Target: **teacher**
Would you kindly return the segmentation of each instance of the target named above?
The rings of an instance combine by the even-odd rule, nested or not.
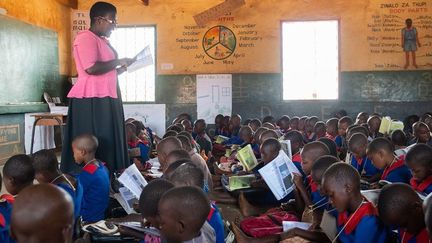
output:
[[[68,94],[69,104],[66,130],[64,137],[61,162],[61,171],[72,173],[79,171],[79,167],[75,164],[71,146],[73,139],[77,136],[85,133],[92,134],[98,138],[99,142],[96,158],[104,162],[111,172],[118,171],[128,166],[127,144],[125,135],[124,116],[121,96],[117,80],[117,75],[125,71],[126,67],[135,61],[128,58],[118,59],[117,54],[107,39],[116,26],[116,8],[111,4],[104,2],[97,2],[90,9],[91,26],[89,30],[83,31],[78,34],[73,44],[73,54],[78,74],[77,81]]]

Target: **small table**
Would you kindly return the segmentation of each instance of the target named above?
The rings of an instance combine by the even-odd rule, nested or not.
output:
[[[35,120],[33,124],[32,132],[31,145],[30,154],[33,154],[33,150],[35,131],[35,127],[38,126],[62,126],[66,125],[66,121],[67,115],[62,114],[48,113],[42,113],[38,114],[34,114],[30,116],[35,117]],[[61,139],[63,142],[63,135],[61,131]]]

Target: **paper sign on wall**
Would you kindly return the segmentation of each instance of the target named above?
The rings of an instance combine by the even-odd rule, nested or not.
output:
[[[232,109],[232,74],[216,74],[214,75],[197,75],[197,111],[198,119],[204,119],[207,124],[214,124],[214,119],[216,115],[220,114],[227,115],[231,115]]]

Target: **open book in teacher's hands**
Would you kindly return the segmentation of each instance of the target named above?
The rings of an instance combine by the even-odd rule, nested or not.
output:
[[[143,50],[138,53],[134,58],[136,60],[132,64],[127,67],[127,71],[130,73],[138,70],[139,69],[152,65],[154,63],[151,51],[150,46],[146,46]]]

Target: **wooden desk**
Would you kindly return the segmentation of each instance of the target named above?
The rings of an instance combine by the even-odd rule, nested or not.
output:
[[[42,113],[38,114],[34,114],[30,116],[35,117],[35,120],[33,124],[32,132],[31,145],[30,154],[33,154],[33,150],[35,131],[35,127],[38,126],[62,126],[66,125],[66,120],[67,116],[62,114],[48,113]],[[63,135],[61,131],[61,139],[63,142]]]

